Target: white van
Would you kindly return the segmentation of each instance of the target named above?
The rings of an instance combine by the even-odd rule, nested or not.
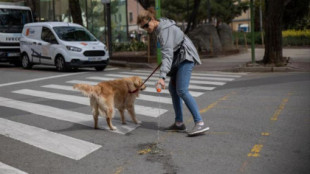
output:
[[[89,31],[80,25],[71,23],[59,22],[40,22],[36,23],[29,23],[24,26],[20,43],[21,59],[22,67],[29,70],[34,64],[55,65],[58,71],[66,71],[72,68],[87,67],[94,67],[98,71],[104,70],[109,61],[109,54],[105,45],[94,37]]]

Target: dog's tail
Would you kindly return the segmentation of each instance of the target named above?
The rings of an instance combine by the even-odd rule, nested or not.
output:
[[[94,86],[86,84],[76,84],[72,87],[75,89],[77,89],[81,91],[84,95],[89,97],[94,96],[96,96],[96,91],[95,93],[96,89],[96,86]]]

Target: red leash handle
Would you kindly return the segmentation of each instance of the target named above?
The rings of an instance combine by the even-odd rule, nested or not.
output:
[[[141,85],[136,89],[133,91],[127,91],[130,93],[134,93],[138,91],[149,79],[158,69],[161,65],[163,63],[160,63],[153,71],[142,84],[143,85]]]

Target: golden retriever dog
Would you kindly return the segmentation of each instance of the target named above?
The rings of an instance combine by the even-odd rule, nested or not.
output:
[[[125,109],[127,109],[134,123],[136,124],[140,123],[136,118],[134,108],[134,104],[135,100],[139,95],[139,91],[145,89],[146,87],[143,83],[142,78],[136,76],[131,77],[101,82],[96,85],[80,84],[76,84],[72,87],[79,90],[86,96],[90,97],[90,104],[92,111],[94,122],[94,128],[97,129],[98,127],[98,115],[106,116],[106,120],[108,125],[111,130],[115,130],[117,128],[112,125],[112,119],[115,114],[115,107],[119,110],[121,118],[122,124],[126,124],[124,114]]]

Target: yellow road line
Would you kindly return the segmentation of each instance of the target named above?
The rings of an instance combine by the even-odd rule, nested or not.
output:
[[[252,152],[248,153],[248,157],[259,157],[260,156],[259,152],[260,152],[263,146],[262,144],[255,144],[251,150],[251,151]]]

